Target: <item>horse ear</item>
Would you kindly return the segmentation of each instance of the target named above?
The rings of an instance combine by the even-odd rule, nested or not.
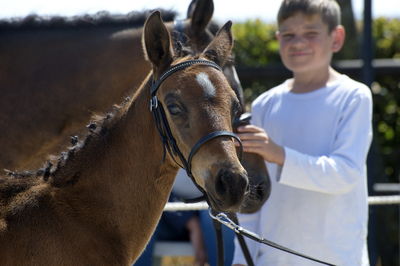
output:
[[[207,46],[203,52],[203,55],[210,60],[214,61],[216,63],[221,66],[223,66],[231,54],[233,46],[233,39],[231,30],[232,22],[228,21],[218,32],[212,42]]]
[[[159,11],[155,11],[148,17],[146,21],[144,26],[144,30],[142,38],[143,46],[145,51],[145,55],[148,61],[150,61],[153,65],[153,70],[157,72],[165,70],[173,61],[173,53],[170,34],[163,22]]]
[[[204,31],[211,19],[213,15],[214,7],[213,0],[192,0],[192,1],[189,6],[187,14],[187,18],[192,20],[191,21],[191,27],[193,31],[198,33]]]

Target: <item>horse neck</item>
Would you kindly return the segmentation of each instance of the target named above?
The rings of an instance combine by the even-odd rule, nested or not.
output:
[[[128,242],[136,238],[136,243],[142,241],[143,245],[154,229],[169,195],[177,169],[170,161],[162,162],[163,148],[148,105],[150,99],[147,85],[142,88],[130,102],[115,115],[114,122],[106,132],[101,133],[102,129],[97,137],[83,148],[71,163],[65,165],[65,169],[55,179],[66,173],[70,176],[77,173],[79,177],[75,184],[60,190],[60,196],[59,200],[64,201],[79,213],[86,213],[82,210],[91,209],[90,217],[80,217],[87,222],[94,223],[106,231],[112,230]],[[110,224],[114,225],[107,229],[103,227]],[[143,238],[137,237],[139,233]]]

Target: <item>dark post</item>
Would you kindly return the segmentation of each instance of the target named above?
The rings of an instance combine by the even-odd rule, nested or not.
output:
[[[372,28],[372,0],[364,0],[363,26],[362,47],[362,58],[363,62],[362,75],[363,81],[366,85],[370,87],[374,79],[373,67],[372,66],[373,51]]]
[[[364,0],[363,26],[362,45],[362,55],[361,55],[363,63],[362,70],[362,80],[369,88],[374,80],[374,76],[372,64],[373,52],[372,29],[372,0]],[[377,247],[376,222],[376,214],[374,209],[370,208],[368,230],[368,246],[369,258],[371,265],[375,265],[379,254]],[[374,170],[377,166],[377,156],[379,156],[376,151],[376,142],[372,141],[371,148],[369,152],[367,161],[368,177],[368,185],[369,195],[373,194],[374,174],[375,174]]]

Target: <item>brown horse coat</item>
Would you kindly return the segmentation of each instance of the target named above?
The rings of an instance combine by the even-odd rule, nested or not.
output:
[[[90,126],[90,133],[84,142],[79,142],[60,157],[58,164],[34,175],[14,174],[0,179],[0,265],[129,265],[139,256],[155,227],[168,197],[178,166],[169,156],[162,162],[163,148],[149,108],[149,78],[133,97],[98,123]],[[172,132],[185,156],[200,137],[215,130],[231,130],[232,111],[238,104],[238,100],[221,73],[210,67],[194,65],[173,75],[160,87],[158,98],[165,108]],[[215,208],[230,211],[238,210],[246,192],[247,178],[244,170],[236,156],[234,143],[230,138],[222,137],[208,142],[198,151],[193,160],[192,171],[196,180],[214,200]],[[159,12],[154,12],[145,25],[144,41],[156,78],[171,65],[178,62],[173,56],[168,32],[161,20]],[[232,38],[228,22],[200,57],[224,63],[232,47]],[[207,76],[216,89],[215,95],[204,94],[205,87],[195,79],[200,74]]]

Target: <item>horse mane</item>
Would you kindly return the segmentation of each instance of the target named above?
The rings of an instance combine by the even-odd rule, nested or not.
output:
[[[104,27],[111,26],[118,27],[129,26],[134,27],[143,26],[146,19],[154,10],[146,10],[142,11],[133,11],[126,14],[112,14],[107,11],[100,11],[92,15],[87,14],[68,17],[66,16],[42,16],[35,14],[31,14],[25,17],[14,17],[0,20],[0,31],[15,30],[53,29],[86,28],[90,28],[102,26]],[[173,21],[178,13],[172,10],[158,9],[160,10],[164,21]]]
[[[57,156],[50,155],[48,160],[43,167],[37,170],[29,171],[13,171],[5,169],[6,175],[5,179],[0,179],[0,201],[3,196],[2,193],[2,187],[7,180],[19,180],[19,183],[24,183],[24,179],[29,183],[33,180],[42,180],[56,187],[62,187],[67,185],[71,185],[77,182],[78,180],[76,175],[70,176],[62,175],[62,177],[58,176],[61,170],[69,163],[73,162],[81,150],[91,144],[95,138],[101,138],[105,136],[116,122],[117,122],[123,113],[125,107],[130,104],[130,97],[126,97],[120,105],[114,105],[111,111],[103,115],[96,114],[92,116],[92,118],[87,126],[88,131],[81,141],[77,136],[71,136],[70,141],[72,146],[69,147]],[[73,164],[72,166],[69,168],[73,168]],[[14,181],[10,183],[15,183]]]
[[[48,197],[51,187],[61,188],[72,185],[78,181],[80,176],[78,167],[75,166],[80,164],[80,156],[85,156],[86,149],[82,149],[103,139],[103,138],[116,123],[124,112],[124,106],[129,107],[130,99],[128,96],[121,105],[114,105],[111,111],[104,115],[94,115],[90,123],[87,126],[88,132],[81,142],[76,135],[70,138],[72,146],[58,156],[51,156],[51,160],[47,161],[44,167],[34,171],[15,171],[5,170],[6,174],[0,176],[0,232],[6,225],[5,218],[10,216],[17,215],[24,209],[34,208],[42,198]]]

